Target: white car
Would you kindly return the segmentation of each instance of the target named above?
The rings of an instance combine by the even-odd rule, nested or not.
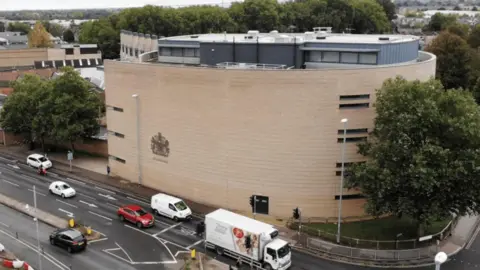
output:
[[[46,157],[42,155],[38,154],[32,154],[27,157],[27,165],[32,166],[30,167],[38,168],[41,164],[43,168],[48,169],[52,167],[52,162]]]
[[[64,198],[74,197],[76,194],[75,190],[70,186],[64,182],[58,181],[54,181],[56,182],[51,183],[49,187],[49,192],[52,194],[58,195]]]

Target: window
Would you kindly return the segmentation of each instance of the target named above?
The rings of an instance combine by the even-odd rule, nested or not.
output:
[[[271,249],[272,248],[267,248],[267,254],[271,256],[273,258],[271,259],[276,259],[276,254],[275,250]]]
[[[357,64],[358,60],[358,53],[353,53],[347,52],[343,53],[342,51],[341,56],[341,63],[346,63]]]
[[[339,56],[340,56],[339,52],[323,52],[322,62],[329,62],[338,63],[339,61]]]
[[[80,48],[80,54],[97,54],[98,50],[97,48]]]
[[[369,103],[356,103],[352,104],[341,104],[339,105],[339,109],[356,109],[365,108],[369,108]]]
[[[347,135],[353,134],[357,134],[368,133],[368,129],[367,128],[363,128],[361,129],[347,129],[346,132]],[[344,134],[344,130],[343,129],[339,129],[338,132],[339,135],[343,135]]]
[[[342,195],[342,200],[346,200],[361,199],[366,197],[361,194],[353,194],[349,195]],[[335,198],[335,200],[339,200],[340,196],[338,195],[336,195]]]
[[[109,131],[110,134],[120,138],[124,138],[126,136],[124,134],[112,131]]]
[[[139,52],[138,49],[135,49],[135,57],[138,57]]]
[[[347,138],[345,139],[346,143],[359,142],[366,141],[367,139],[367,137],[365,136],[363,137],[353,137]],[[338,138],[337,141],[337,143],[343,143],[343,138]]]
[[[172,53],[172,56],[177,57],[182,57],[183,55],[183,48],[173,48],[171,49]]]
[[[73,55],[74,53],[74,49],[72,48],[69,48],[65,49],[65,54],[68,55]]]
[[[353,100],[364,99],[368,99],[370,98],[370,94],[364,94],[360,95],[340,95],[340,100]]]
[[[121,163],[125,163],[124,164],[127,162],[125,160],[111,155],[110,156],[109,155],[110,159],[117,161]]]
[[[377,54],[375,53],[360,53],[359,56],[359,63],[362,64],[377,64]]]
[[[341,172],[343,171],[340,170],[338,171],[336,171],[335,175],[337,176],[341,176]],[[348,176],[349,174],[347,170],[344,174],[344,176]]]
[[[171,48],[166,47],[162,47],[160,50],[160,55],[163,56],[172,56],[172,53]]]
[[[122,112],[124,111],[123,108],[116,107],[112,106],[111,108],[115,111]]]
[[[131,48],[129,48],[129,55],[132,56],[133,56],[133,49]]]
[[[185,48],[184,51],[184,57],[195,57],[195,49],[191,48]]]
[[[196,57],[200,57],[200,51],[197,47],[195,50],[194,48],[194,56]]]
[[[177,211],[175,207],[171,204],[169,204],[169,207],[171,210],[176,212]]]
[[[310,51],[308,54],[308,62],[321,62],[322,60],[322,52],[318,51]]]

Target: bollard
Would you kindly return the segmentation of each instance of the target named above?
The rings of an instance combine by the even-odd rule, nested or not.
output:
[[[86,227],[86,231],[87,235],[91,236],[90,235],[92,234],[92,230],[91,227]]]
[[[68,221],[70,227],[73,228],[75,226],[75,222],[74,219],[70,219],[69,222]]]
[[[196,256],[196,251],[197,250],[193,249],[191,251],[191,258],[194,260]]]

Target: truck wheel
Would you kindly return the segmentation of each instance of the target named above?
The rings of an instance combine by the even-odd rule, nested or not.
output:
[[[271,270],[272,268],[270,264],[267,263],[263,265],[263,268],[266,270]]]
[[[216,253],[219,255],[223,255],[223,248],[220,247],[216,247]]]

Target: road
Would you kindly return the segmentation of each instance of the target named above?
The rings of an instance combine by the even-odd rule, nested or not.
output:
[[[76,254],[62,260],[67,264],[79,264],[86,263],[80,256],[89,257],[93,253],[102,255],[94,258],[110,269],[137,269],[141,270],[176,269],[183,263],[181,257],[193,248],[204,253],[203,240],[195,235],[195,223],[199,221],[195,219],[191,222],[178,222],[162,217],[156,217],[155,227],[139,230],[132,224],[123,223],[117,219],[116,211],[121,205],[132,204],[137,204],[149,209],[148,199],[132,196],[108,187],[92,184],[50,173],[46,176],[39,176],[34,169],[29,168],[25,165],[0,157],[0,192],[17,200],[33,205],[33,196],[32,187],[36,186],[38,208],[58,216],[67,218],[72,217],[76,220],[90,226],[103,235],[102,239],[91,244],[88,248],[92,253]],[[324,260],[293,250],[291,270],[308,270],[312,269],[337,270],[347,270],[378,269],[367,267],[356,266]],[[48,193],[48,185],[54,181],[63,181],[69,183],[77,192],[77,196],[70,199],[64,199]],[[453,261],[447,264],[442,269],[458,269],[449,266],[459,264]],[[234,263],[229,259],[220,256],[219,260],[229,264]],[[104,269],[86,267],[80,269]],[[210,255],[214,256],[213,252],[206,252]]]

